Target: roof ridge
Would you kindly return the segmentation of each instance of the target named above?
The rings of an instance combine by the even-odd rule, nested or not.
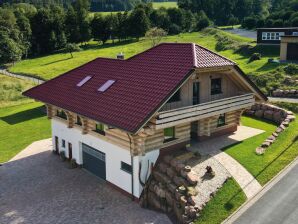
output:
[[[209,49],[198,44],[195,44],[196,46],[205,50],[211,53],[220,57],[233,63],[236,65],[238,64],[234,61],[232,60],[231,60],[226,57],[219,54],[211,50],[209,50]]]
[[[193,54],[193,58],[194,62],[193,61],[194,65],[193,63],[194,67],[198,68],[197,60],[196,51],[196,47],[195,43],[192,43]]]

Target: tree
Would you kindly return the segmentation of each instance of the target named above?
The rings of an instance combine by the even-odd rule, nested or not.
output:
[[[210,25],[210,21],[208,17],[207,16],[204,11],[200,11],[197,15],[197,20],[196,29],[199,31],[209,26]]]
[[[150,24],[150,22],[146,14],[144,9],[140,8],[137,8],[133,10],[130,15],[130,30],[131,36],[135,37],[138,39],[143,36],[144,36],[146,32],[149,28]]]
[[[228,24],[232,26],[233,29],[234,27],[234,25],[238,24],[239,20],[234,16],[232,15],[229,19]]]
[[[257,22],[257,18],[253,17],[246,17],[243,22],[242,25],[244,28],[251,29],[256,28]]]
[[[153,28],[152,28],[146,32],[145,37],[151,41],[151,43],[152,47],[157,46],[155,45],[159,44],[163,37],[167,35],[167,32],[160,28],[155,27]]]
[[[166,9],[165,8],[161,8],[157,10],[155,10],[153,11],[150,16],[150,21],[152,26],[161,28],[167,31],[169,31],[170,24],[171,24],[169,15],[168,14]]]
[[[73,57],[73,52],[76,52],[81,50],[81,48],[75,44],[73,43],[67,43],[65,48],[67,52],[69,52],[71,56],[72,59]]]
[[[3,34],[0,34],[0,63],[15,63],[15,62],[20,60],[22,56],[22,49],[21,49],[19,44],[16,41],[9,37],[5,34],[1,33]]]
[[[102,17],[100,14],[96,14],[91,22],[91,26],[93,37],[97,40],[101,40],[103,44],[107,41],[110,36],[110,27],[108,19],[106,17]]]

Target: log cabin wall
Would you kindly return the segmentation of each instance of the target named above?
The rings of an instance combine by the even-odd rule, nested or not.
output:
[[[193,82],[199,82],[200,87],[200,103],[204,103],[216,100],[235,96],[240,95],[246,92],[230,77],[228,77],[232,75],[230,71],[224,71],[220,72],[216,71],[211,71],[207,72],[198,72],[194,73],[188,81],[181,87],[180,92],[180,101],[176,102],[168,103],[160,110],[163,111],[175,109],[182,107],[189,106],[193,105]],[[211,95],[211,78],[221,78],[222,92],[221,94]]]

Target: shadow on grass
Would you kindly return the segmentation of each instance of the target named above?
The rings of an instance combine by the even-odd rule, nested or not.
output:
[[[44,106],[41,106],[39,107],[23,111],[10,115],[4,117],[0,117],[0,119],[7,123],[11,125],[17,124],[22,122],[38,118],[45,116],[45,110]]]
[[[297,140],[298,142],[298,134],[292,141],[292,143],[286,148],[277,156],[261,170],[258,174],[254,176],[256,178],[263,174],[267,169],[270,166],[284,154]],[[232,201],[242,192],[242,188],[241,190],[238,190],[228,201],[224,206],[226,210],[231,210],[233,208],[233,204]],[[245,187],[249,185],[251,182],[245,186]]]
[[[43,64],[43,66],[44,66],[56,63],[69,60],[73,58],[69,57],[67,58],[66,58],[58,60]]]
[[[112,43],[98,44],[94,44],[82,46],[79,47],[82,48],[84,50],[90,50],[90,49],[94,50],[99,49],[103,49],[119,46],[125,45],[133,43],[140,42],[136,39],[128,39],[130,40],[126,40],[118,42],[119,41]],[[118,51],[117,53],[119,53]]]
[[[277,63],[272,63],[268,62],[261,67],[256,70],[258,72],[265,72],[270,71],[279,67],[281,64]]]

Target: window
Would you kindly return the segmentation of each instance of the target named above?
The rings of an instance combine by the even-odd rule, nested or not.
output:
[[[220,114],[219,119],[218,117],[217,127],[220,127],[225,125],[226,124],[225,121],[225,114]]]
[[[57,110],[57,114],[56,115],[61,118],[67,120],[67,116],[65,112],[62,110]]]
[[[103,85],[98,88],[99,93],[100,92],[104,92],[113,85],[116,81],[114,80],[110,80],[106,81]]]
[[[80,81],[77,85],[77,87],[81,87],[82,86],[92,78],[92,76],[86,76],[85,78]]]
[[[65,148],[65,141],[66,140],[62,139],[62,147]]]
[[[169,99],[168,103],[170,103],[180,101],[180,89]]]
[[[122,161],[121,162],[121,170],[122,170],[130,174],[132,173],[132,166]]]
[[[217,78],[215,79],[211,79],[211,95],[221,94],[222,93],[221,86],[221,78]]]
[[[171,127],[169,128],[165,128],[164,131],[164,142],[168,142],[174,140],[175,140],[175,127]]]
[[[286,34],[283,32],[263,32],[262,35],[262,40],[279,40],[282,38],[280,37]]]
[[[103,124],[99,123],[97,123],[95,128],[95,132],[99,133],[100,134],[105,135],[104,126]]]
[[[82,122],[80,116],[77,116],[76,123],[78,125],[82,126]]]

